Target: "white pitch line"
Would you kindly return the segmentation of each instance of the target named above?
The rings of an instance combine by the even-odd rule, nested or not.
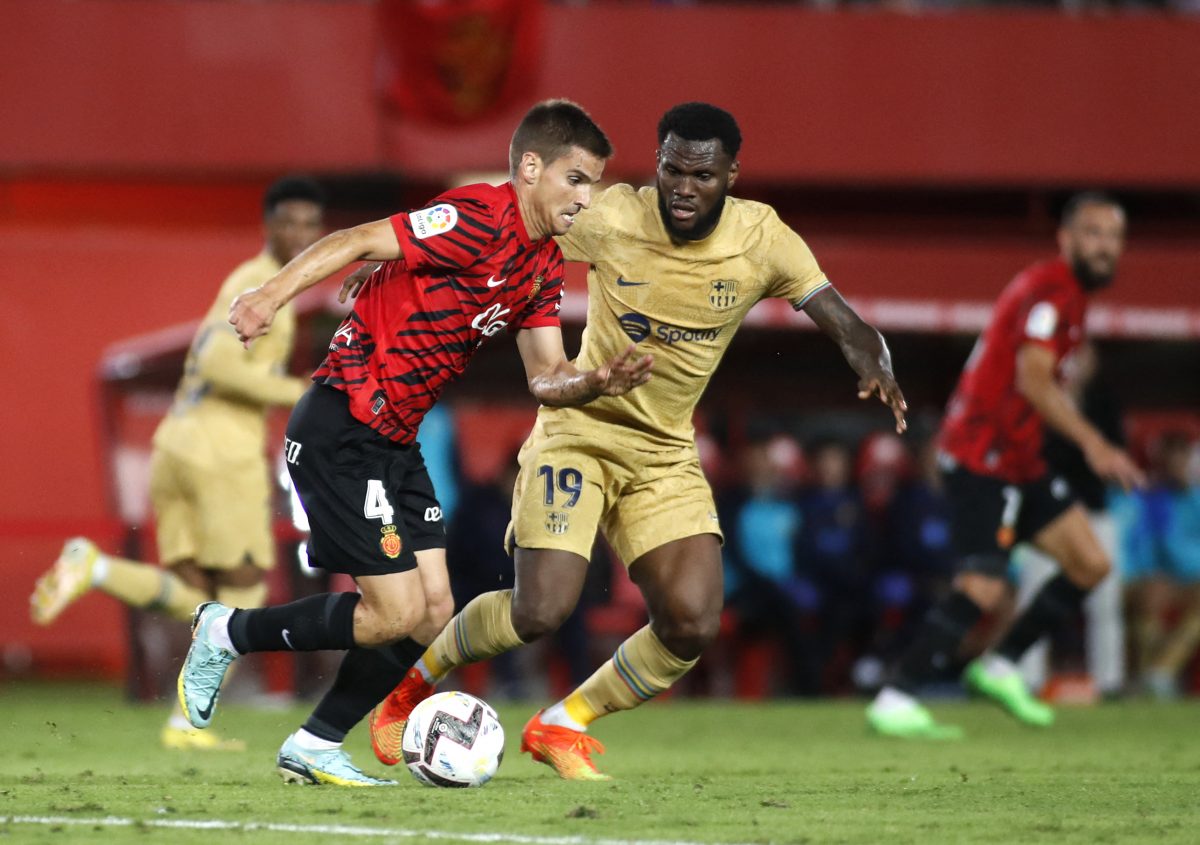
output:
[[[114,827],[142,826],[156,828],[208,830],[263,831],[355,837],[386,837],[441,840],[480,843],[514,843],[518,845],[712,845],[708,843],[677,840],[653,840],[601,838],[592,838],[580,836],[543,836],[497,833],[462,833],[449,831],[333,825],[303,825],[282,823],[211,820],[137,819],[113,816],[90,818],[22,815],[18,816],[0,816],[0,824],[64,825]]]

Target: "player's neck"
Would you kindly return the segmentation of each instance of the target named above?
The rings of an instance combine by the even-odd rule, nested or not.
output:
[[[518,185],[514,184],[514,192],[516,199],[519,218],[530,241],[537,241],[546,237],[549,233],[543,230],[543,226],[534,213],[531,198]]]

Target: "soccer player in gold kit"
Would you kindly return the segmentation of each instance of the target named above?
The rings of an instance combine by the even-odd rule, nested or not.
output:
[[[134,607],[159,611],[181,621],[190,621],[197,605],[213,598],[237,607],[260,607],[266,600],[265,572],[274,564],[274,542],[271,530],[271,487],[264,443],[268,408],[292,406],[309,386],[307,380],[286,375],[295,329],[295,312],[290,306],[279,312],[272,333],[246,350],[227,321],[230,304],[239,293],[263,284],[322,234],[324,194],[318,185],[305,177],[283,177],[268,188],[263,201],[265,245],[261,253],[237,267],[222,285],[193,338],[171,409],[154,434],[150,488],[161,567],[104,554],[85,537],[68,540],[53,567],[39,579],[30,601],[33,621],[47,626],[89,589],[98,589]],[[245,744],[192,728],[177,706],[160,735],[167,748],[240,750]]]
[[[597,367],[630,342],[655,356],[655,378],[638,390],[576,408],[540,408],[534,429],[522,450],[507,541],[515,556],[515,589],[480,595],[455,616],[397,688],[371,715],[372,742],[379,760],[393,765],[399,758],[399,736],[410,711],[451,669],[510,650],[555,630],[574,608],[581,590],[596,529],[602,530],[646,600],[651,622],[619,646],[612,658],[564,700],[535,715],[524,729],[521,748],[568,779],[604,780],[589,756],[604,749],[586,730],[602,715],[633,708],[668,688],[693,666],[716,634],[723,600],[721,534],[711,491],[700,468],[692,424],[693,410],[747,311],[763,297],[782,297],[807,313],[840,347],[857,376],[860,399],[876,395],[893,411],[898,432],[905,428],[905,407],[882,336],[853,312],[824,276],[806,245],[768,206],[727,196],[739,173],[740,130],[731,114],[706,103],[686,103],[670,109],[659,123],[656,186],[639,189],[617,184],[602,194],[559,241],[567,260],[588,261],[589,311],[577,368]]]

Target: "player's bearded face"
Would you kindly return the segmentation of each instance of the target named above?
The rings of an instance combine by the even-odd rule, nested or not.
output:
[[[323,223],[322,207],[314,202],[296,199],[279,202],[265,220],[265,227],[268,250],[281,264],[285,264],[317,240],[322,233]]]
[[[710,235],[719,222],[727,194],[737,178],[738,164],[725,152],[720,140],[693,141],[681,139],[673,133],[668,133],[658,152],[657,186],[659,193],[659,209],[664,225],[672,237],[681,240],[700,240]]]
[[[1094,204],[1081,207],[1070,222],[1060,232],[1060,242],[1064,256],[1083,288],[1088,291],[1098,290],[1108,286],[1113,278],[1124,246],[1125,224],[1123,212],[1118,207],[1102,204]]]

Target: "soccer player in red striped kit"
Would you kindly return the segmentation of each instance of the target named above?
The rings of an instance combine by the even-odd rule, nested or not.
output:
[[[971,689],[994,700],[1022,723],[1043,728],[1053,723],[1054,711],[1029,693],[1015,666],[1023,653],[1065,615],[1077,611],[1083,599],[1108,573],[1112,565],[1090,528],[1085,509],[1075,501],[1065,480],[1052,474],[1041,455],[1043,428],[1048,425],[1079,446],[1094,473],[1127,488],[1144,483],[1143,475],[1127,454],[1112,444],[1082,416],[1058,382],[1060,366],[1083,340],[1087,295],[1111,283],[1124,245],[1125,212],[1113,198],[1091,191],[1072,197],[1065,207],[1058,232],[1059,257],[1025,269],[1003,291],[950,400],[938,443],[951,513],[952,539],[960,563],[951,595],[931,611],[890,678],[866,712],[868,723],[879,734],[908,738],[953,739],[963,734],[956,726],[939,724],[915,696],[921,685],[936,678],[953,659],[964,636],[984,614],[999,606],[1007,588],[1006,576],[1011,548],[1016,542],[1030,542],[1057,562],[1061,571],[1044,585],[992,650],[968,664],[964,678]]]
[[[179,679],[179,697],[190,722],[199,729],[210,724],[223,675],[236,656],[255,651],[347,649],[333,686],[301,729],[284,741],[276,763],[286,781],[350,786],[392,785],[358,770],[340,746],[347,732],[382,699],[450,618],[453,608],[445,562],[445,537],[440,508],[415,439],[420,422],[447,383],[462,373],[479,345],[505,328],[514,333],[532,395],[545,405],[579,405],[603,395],[620,395],[649,380],[652,358],[634,355],[633,345],[596,370],[578,371],[566,360],[558,319],[565,264],[553,237],[569,231],[575,214],[586,207],[612,149],[602,131],[578,105],[560,100],[535,105],[516,129],[510,148],[510,182],[498,186],[474,185],[445,192],[423,209],[333,233],[310,247],[267,283],[240,296],[230,308],[230,321],[244,342],[266,333],[279,306],[355,260],[383,261],[359,293],[353,312],[335,333],[327,356],[289,420],[284,457],[312,527],[309,553],[312,564],[353,576],[359,592],[324,594],[254,611],[233,610],[215,602],[199,606],[193,624],[193,642]]]

